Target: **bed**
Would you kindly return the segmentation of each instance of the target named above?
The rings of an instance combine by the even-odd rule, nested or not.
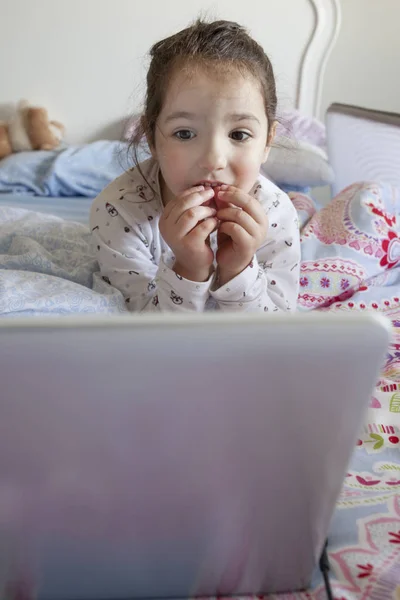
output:
[[[332,523],[329,544],[332,586],[336,600],[377,599],[400,600],[400,282],[399,183],[389,175],[384,161],[382,169],[374,169],[374,181],[358,182],[357,169],[349,173],[350,159],[343,170],[343,136],[349,129],[347,125],[336,127],[344,109],[336,106],[329,111],[327,122],[329,158],[336,176],[333,186],[336,198],[321,211],[305,188],[323,183],[317,177],[279,183],[289,191],[299,215],[302,241],[302,265],[299,310],[341,311],[370,310],[386,315],[393,323],[393,341],[359,433],[359,437]],[[101,146],[95,162],[103,167],[94,171],[86,157],[77,160],[79,168],[72,173],[61,168],[63,187],[57,188],[52,179],[38,180],[30,187],[20,180],[16,193],[6,189],[0,195],[0,316],[8,319],[22,314],[58,316],[80,312],[116,314],[126,311],[122,296],[99,277],[97,263],[91,250],[88,214],[93,197],[115,174],[115,166],[108,171],[115,148],[109,141]],[[246,3],[246,12],[231,6],[231,2],[220,2],[220,11],[228,16],[247,23],[266,46],[271,47],[281,86],[281,97],[292,99],[288,110],[296,109],[297,133],[304,130],[302,116],[308,119],[308,136],[316,134],[312,118],[320,115],[320,100],[325,65],[340,28],[340,6],[336,0],[272,1],[267,11],[254,0]],[[93,67],[93,85],[82,97],[80,110],[71,114],[72,143],[79,144],[91,141],[97,132],[108,131],[105,125],[114,121],[117,111],[109,96],[102,100],[98,92],[103,89],[103,74],[94,69],[98,57],[85,50],[86,37],[77,30],[75,50],[80,62]],[[121,14],[114,16],[112,0],[107,0],[100,11],[93,3],[89,21],[99,29],[105,20],[119,28],[121,40],[130,34],[130,27],[138,35],[147,25],[156,39],[175,27],[176,13],[185,24],[202,5],[198,2],[185,13],[175,0],[171,10],[155,24],[149,25],[155,9],[154,1],[146,3],[140,22],[135,22],[132,3],[123,1],[120,5]],[[52,19],[53,33],[62,40],[55,50],[69,68],[63,69],[64,85],[62,93],[53,81],[47,81],[46,95],[66,103],[76,100],[75,89],[83,76],[76,63],[70,62],[58,23],[63,22],[74,28],[74,21],[64,3],[57,4],[57,19],[54,4],[46,1],[40,9],[44,20]],[[257,10],[265,10],[265,20],[271,13],[283,27],[290,8],[293,23],[302,23],[301,31],[288,25],[291,42],[289,50],[286,36],[263,30]],[[326,596],[321,577],[316,571],[312,588],[308,592],[278,596],[283,600],[323,600]],[[121,61],[118,43],[109,50],[112,60],[100,52],[102,60]],[[66,152],[93,151],[93,145],[67,147]],[[391,123],[390,140],[398,143],[397,125]],[[32,34],[26,25],[23,34],[36,52]],[[346,118],[356,119],[360,128],[360,113],[346,111]],[[41,55],[43,73],[49,70],[48,56]],[[121,87],[128,99],[131,92],[131,82]],[[2,73],[3,89],[7,89],[8,73]],[[88,113],[87,123],[82,124],[81,111]],[[53,160],[63,160],[66,155],[59,153]],[[372,123],[365,111],[362,115],[365,122]],[[309,136],[303,149],[308,152]]]
[[[42,197],[38,196],[34,197],[28,194],[20,194],[16,195],[11,193],[4,193],[0,195],[0,206],[5,207],[16,207],[27,210],[38,212],[42,214],[53,215],[65,219],[88,225],[90,208],[93,198],[77,197],[69,197],[66,203],[65,198],[55,197]]]

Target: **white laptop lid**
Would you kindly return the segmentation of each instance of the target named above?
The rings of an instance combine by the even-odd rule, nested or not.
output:
[[[3,585],[18,579],[34,582],[40,600],[117,600],[138,597],[176,597],[277,592],[307,587],[328,531],[330,520],[361,421],[388,344],[387,322],[371,316],[294,315],[277,317],[232,315],[168,316],[101,319],[1,321],[0,326],[0,374],[2,385],[0,404],[0,573]]]

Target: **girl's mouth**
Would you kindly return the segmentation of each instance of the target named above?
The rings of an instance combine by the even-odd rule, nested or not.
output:
[[[202,185],[205,187],[217,187],[223,185],[223,183],[219,181],[215,181],[205,180],[197,183],[196,185]]]

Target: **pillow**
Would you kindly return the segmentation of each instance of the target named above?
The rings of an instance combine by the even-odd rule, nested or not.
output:
[[[327,154],[323,149],[309,143],[302,141],[295,141],[288,138],[281,137],[277,137],[274,144],[271,148],[267,162],[262,165],[261,172],[271,180],[277,183],[299,187],[307,187],[320,186],[331,184],[334,180],[334,173],[328,161]]]
[[[311,188],[308,186],[304,186],[287,184],[280,182],[275,182],[275,183],[281,190],[287,194],[292,193],[294,193],[304,195],[310,195],[311,193]]]
[[[280,137],[285,137],[309,143],[315,146],[325,149],[327,144],[326,139],[326,127],[322,122],[315,118],[304,115],[297,110],[293,109],[282,113],[279,120],[276,134]]]

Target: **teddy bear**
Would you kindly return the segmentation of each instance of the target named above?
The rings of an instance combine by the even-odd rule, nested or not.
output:
[[[42,107],[30,106],[27,101],[23,100],[19,104],[16,113],[8,122],[0,121],[0,159],[4,158],[14,152],[34,150],[52,150],[58,147],[62,140],[64,133],[64,127],[62,123],[54,120],[49,120],[48,113],[46,109]]]
[[[0,120],[0,159],[1,159],[11,154],[13,151],[10,140],[8,124]]]

